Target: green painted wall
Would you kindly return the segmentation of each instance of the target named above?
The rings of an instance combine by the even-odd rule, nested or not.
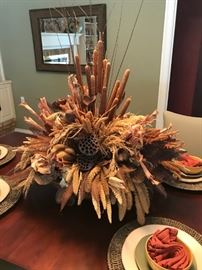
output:
[[[117,46],[115,43],[120,17],[121,5],[122,1],[118,0],[89,1],[47,0],[0,0],[0,45],[6,78],[12,80],[14,99],[16,107],[17,123],[17,128],[26,128],[23,121],[24,109],[17,107],[20,101],[20,97],[24,96],[26,100],[33,108],[37,108],[37,102],[40,97],[45,96],[50,101],[67,94],[66,83],[66,74],[60,73],[36,71],[35,66],[34,54],[31,29],[29,15],[29,9],[35,9],[64,6],[107,3],[107,54],[108,58],[112,57],[113,51],[116,46],[116,53],[115,64],[113,70],[114,78],[116,77],[117,71],[123,58],[137,13],[140,6],[141,0],[127,0],[123,1],[121,26]],[[133,101],[130,107],[130,111],[140,114],[146,114],[151,112],[157,107],[158,88],[160,68],[162,38],[165,4],[165,0],[144,0],[143,6],[124,61],[120,73],[120,78],[124,69],[131,68],[131,74],[127,86],[127,94],[133,96]]]

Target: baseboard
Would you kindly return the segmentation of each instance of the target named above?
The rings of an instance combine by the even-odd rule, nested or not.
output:
[[[30,135],[34,133],[33,132],[27,129],[17,128],[16,127],[14,131],[17,132],[21,133],[30,134]]]

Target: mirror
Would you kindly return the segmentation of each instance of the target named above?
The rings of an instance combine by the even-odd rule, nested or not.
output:
[[[36,69],[42,71],[51,71],[74,72],[74,56],[79,54],[81,63],[82,71],[84,72],[86,64],[91,64],[92,60],[93,50],[97,42],[100,34],[101,35],[105,45],[105,51],[106,49],[106,4],[98,4],[96,5],[77,6],[42,9],[29,10],[34,46]]]

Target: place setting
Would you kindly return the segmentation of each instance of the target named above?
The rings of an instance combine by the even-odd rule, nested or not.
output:
[[[13,206],[14,206],[17,201],[19,200],[21,193],[21,189],[18,189],[14,188],[11,186],[9,184],[5,179],[7,177],[4,177],[0,176],[0,215],[4,214],[7,211]]]
[[[7,163],[13,159],[15,157],[16,153],[13,149],[13,147],[9,145],[1,144],[0,145],[0,166],[1,166]]]
[[[202,235],[197,232],[193,229],[175,220],[161,217],[147,217],[145,223],[142,227],[135,221],[129,223],[120,228],[113,237],[108,248],[108,268],[111,270],[167,270],[165,269],[174,270],[174,269],[193,270],[202,269],[202,263],[201,259],[202,249]]]
[[[202,158],[186,153],[182,153],[179,158],[175,160],[172,160],[170,163],[171,166],[175,166],[175,168],[177,168],[179,174],[176,181],[176,178],[166,177],[164,177],[163,182],[174,187],[187,190],[198,191],[202,191]]]

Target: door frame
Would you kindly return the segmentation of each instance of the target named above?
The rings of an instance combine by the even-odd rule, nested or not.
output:
[[[158,128],[162,128],[163,126],[163,112],[167,109],[169,90],[170,78],[172,61],[173,49],[175,30],[176,21],[177,7],[178,0],[166,0],[165,11],[164,23],[163,38],[162,44],[161,61],[160,70],[159,85],[158,98],[157,109],[158,113],[156,121],[156,127]]]

